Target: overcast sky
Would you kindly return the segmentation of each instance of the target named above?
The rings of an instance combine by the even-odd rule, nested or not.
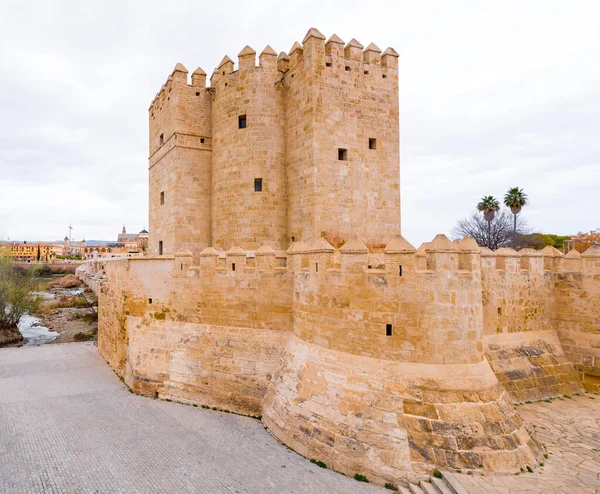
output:
[[[532,202],[523,213],[535,231],[566,234],[600,227],[600,1],[430,1],[356,2],[300,1],[208,2],[50,1],[0,0],[0,238],[53,240],[63,238],[71,222],[75,239],[114,239],[124,223],[132,233],[148,226],[147,207],[148,105],[178,61],[191,72],[200,65],[209,75],[226,53],[234,60],[247,43],[259,52],[269,43],[277,52],[286,51],[314,25],[328,38],[335,33],[347,42],[354,37],[364,45],[374,42],[382,49],[392,45],[400,54],[400,88],[402,235],[417,245],[440,232],[449,233],[456,221],[470,214],[481,196],[491,194],[501,198],[508,187],[522,186]]]

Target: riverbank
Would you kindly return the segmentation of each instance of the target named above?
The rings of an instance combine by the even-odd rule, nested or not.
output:
[[[18,346],[22,345],[24,341],[24,337],[18,329],[14,328],[8,329],[0,329],[0,347]]]
[[[35,312],[23,316],[17,328],[6,330],[0,330],[0,347],[38,346],[43,344],[64,343],[95,340],[97,336],[97,301],[95,295],[88,289],[84,289],[80,281],[71,274],[64,276],[42,277],[38,279],[34,294],[41,298],[41,303]]]
[[[97,300],[92,292],[83,288],[80,281],[70,274],[61,278],[55,279],[49,283],[44,293],[44,299],[35,315],[40,319],[40,325],[59,335],[51,343],[62,343],[93,340],[97,337]]]

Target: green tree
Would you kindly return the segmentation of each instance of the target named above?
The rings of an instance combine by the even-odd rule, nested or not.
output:
[[[509,207],[514,217],[513,230],[516,235],[517,216],[521,211],[524,206],[528,204],[528,197],[523,191],[523,189],[519,189],[519,187],[511,187],[507,192],[504,197],[504,204]]]
[[[30,274],[20,269],[7,257],[0,257],[0,344],[17,342],[23,339],[18,329],[18,324],[21,319],[26,313],[34,311],[38,306],[40,299],[32,293],[35,288],[35,282]]]
[[[491,237],[491,223],[495,217],[496,213],[500,208],[500,202],[494,197],[490,195],[483,197],[477,205],[477,210],[483,213],[485,221],[487,221],[488,225],[488,233]]]

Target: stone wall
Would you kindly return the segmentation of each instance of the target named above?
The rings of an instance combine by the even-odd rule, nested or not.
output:
[[[379,482],[395,481],[403,474],[418,475],[436,466],[513,471],[533,462],[538,451],[485,358],[480,251],[471,239],[456,244],[441,235],[418,251],[398,236],[380,254],[370,252],[360,239],[352,238],[337,251],[322,238],[309,243],[294,243],[285,258],[278,258],[274,250],[266,246],[249,253],[235,246],[225,253],[206,247],[196,262],[190,251],[168,256],[99,261],[84,275],[91,281],[99,278],[94,269],[104,273],[100,291],[100,352],[134,392],[260,416],[272,433],[299,453],[319,459],[348,474],[362,473]]]
[[[313,29],[308,32],[301,45],[296,43],[290,52],[289,69],[285,71],[282,83],[285,90],[289,207],[289,236],[304,242],[322,236],[338,247],[358,233],[370,248],[383,248],[400,230],[398,67],[398,54],[391,48],[382,53],[374,43],[365,48],[353,38],[344,48],[344,42],[334,35],[326,43],[323,34]],[[346,150],[341,158],[338,150]]]
[[[149,227],[152,235],[149,247],[150,256],[160,254],[159,246],[162,241],[162,254],[171,255],[182,249],[189,249],[197,254],[205,247],[211,244],[211,190],[212,156],[211,95],[205,85],[206,76],[200,68],[192,74],[192,85],[188,84],[188,71],[179,63],[149,108]]]
[[[291,329],[291,278],[286,268],[276,268],[274,251],[258,256],[259,262],[247,267],[245,253],[240,257],[235,250],[220,263],[216,251],[208,249],[202,254],[200,266],[190,267],[193,256],[177,254],[173,257],[123,259],[104,262],[105,281],[100,291],[99,324],[101,328],[98,346],[101,354],[134,391],[142,394],[208,405],[253,415],[260,415],[262,399],[269,381],[279,364],[283,348]]]
[[[485,249],[482,255],[483,314],[485,355],[498,379],[513,401],[520,402],[543,399],[582,391],[581,378],[570,359],[566,356],[557,336],[557,306],[555,288],[555,278],[561,266],[556,261],[563,256],[551,247],[541,252],[526,249],[519,252],[504,248],[493,252]]]
[[[600,392],[600,246],[594,245],[582,254],[572,250],[564,259],[564,269],[556,274],[556,285],[558,332],[565,353],[579,371],[583,373],[583,383],[587,390],[591,391]]]

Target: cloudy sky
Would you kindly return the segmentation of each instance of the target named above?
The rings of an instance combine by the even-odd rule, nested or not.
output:
[[[234,59],[247,43],[259,52],[269,43],[276,51],[286,51],[314,25],[327,37],[335,33],[347,42],[354,37],[364,45],[374,41],[382,50],[392,45],[400,54],[402,234],[416,245],[440,232],[448,233],[457,220],[468,215],[483,194],[501,196],[511,186],[523,187],[532,201],[523,214],[536,231],[566,234],[600,227],[600,1],[456,1],[330,2],[325,0],[232,2],[172,1],[52,1],[0,0],[0,238],[54,240],[64,237],[71,222],[75,239],[114,239],[124,223],[133,232],[147,225],[147,110],[152,98],[178,61],[192,71],[200,65],[208,74],[226,53]]]

